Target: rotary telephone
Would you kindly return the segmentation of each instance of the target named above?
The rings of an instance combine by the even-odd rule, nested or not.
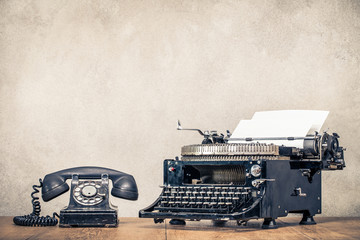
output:
[[[14,217],[13,222],[18,225],[29,226],[53,226],[58,223],[57,216],[60,220],[59,227],[72,227],[76,226],[85,227],[116,227],[118,223],[117,214],[117,207],[112,205],[109,200],[109,179],[112,180],[113,186],[110,193],[115,197],[131,200],[138,200],[138,192],[135,180],[131,175],[111,169],[99,167],[78,167],[63,170],[46,175],[43,181],[39,179],[40,185],[33,185],[34,192],[31,194],[33,207],[33,212],[28,215]],[[69,186],[66,182],[67,179],[72,179],[71,183],[70,198],[69,205],[60,211],[60,215],[54,213],[52,217],[48,216],[39,216],[41,211],[39,198],[34,195],[39,192],[38,188],[42,188],[42,199],[46,202],[53,199],[69,190]]]

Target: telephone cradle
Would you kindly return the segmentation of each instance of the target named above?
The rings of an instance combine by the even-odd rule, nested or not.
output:
[[[28,215],[14,217],[14,223],[18,225],[31,226],[55,226],[58,222],[55,216],[60,218],[59,227],[117,227],[118,223],[117,207],[112,205],[109,198],[109,180],[112,180],[113,186],[110,193],[115,197],[131,200],[137,200],[138,196],[137,186],[135,180],[131,175],[111,169],[98,167],[79,167],[59,171],[46,175],[43,181],[40,178],[40,185],[34,185],[32,189],[36,190],[32,194],[33,212]],[[38,188],[42,187],[42,199],[46,202],[53,199],[69,190],[69,186],[66,182],[67,179],[71,179],[70,199],[69,205],[60,211],[60,215],[54,213],[53,217],[47,216],[40,216],[40,205],[39,198],[33,195],[39,192]]]

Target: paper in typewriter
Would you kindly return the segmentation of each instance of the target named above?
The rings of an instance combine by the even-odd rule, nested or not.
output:
[[[251,120],[241,120],[231,136],[228,143],[251,143],[243,140],[236,140],[236,138],[284,137],[304,137],[308,135],[314,135],[315,131],[319,132],[328,115],[329,111],[301,110],[284,110],[280,111],[272,111],[256,112]],[[268,143],[272,143],[277,145],[281,145],[302,148],[303,146],[303,140],[288,141],[286,140],[257,140],[253,142]]]

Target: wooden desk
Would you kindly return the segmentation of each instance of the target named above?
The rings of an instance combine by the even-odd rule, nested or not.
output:
[[[301,239],[360,239],[360,218],[340,218],[316,217],[317,225],[306,226],[298,225],[300,218],[281,218],[277,220],[278,229],[266,230],[261,229],[261,220],[250,221],[247,226],[238,226],[232,221],[221,227],[215,226],[209,221],[192,222],[188,221],[186,226],[172,226],[167,221],[161,224],[154,224],[152,219],[126,218],[120,218],[120,223],[118,228],[59,228],[58,226],[52,227],[25,227],[13,225],[12,217],[0,217],[0,239],[127,239],[144,239],[148,240],[157,239],[183,239],[187,240],[192,239],[200,240],[205,239]]]

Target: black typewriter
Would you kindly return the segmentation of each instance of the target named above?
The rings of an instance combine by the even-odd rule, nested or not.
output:
[[[182,158],[168,159],[164,160],[164,183],[161,195],[153,204],[139,212],[139,217],[148,218],[153,218],[155,223],[162,222],[166,218],[172,219],[169,223],[184,225],[186,220],[196,220],[209,219],[217,223],[221,223],[231,220],[236,220],[238,224],[245,224],[252,219],[264,218],[262,228],[277,228],[275,218],[286,216],[290,213],[302,213],[303,217],[300,224],[316,224],[313,218],[315,214],[321,213],[321,170],[342,170],[345,166],[343,150],[339,145],[337,133],[330,134],[326,133],[298,138],[291,137],[275,138],[273,140],[298,140],[303,141],[303,147],[299,148],[273,144],[259,143],[262,138],[248,138],[240,139],[246,143],[228,143],[231,135],[227,130],[227,137],[222,134],[218,135],[216,131],[202,131],[198,129],[183,129],[178,122],[178,130],[197,130],[204,138],[201,144],[183,146],[181,150]]]

